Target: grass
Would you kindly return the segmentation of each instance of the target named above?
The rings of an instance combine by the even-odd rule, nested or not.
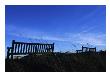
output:
[[[5,71],[8,72],[106,72],[106,52],[101,52],[99,53],[94,53],[96,54],[90,53],[84,53],[78,54],[70,53],[72,54],[61,53],[54,55],[38,55],[32,54],[24,57],[20,59],[7,60],[6,58],[5,63]]]

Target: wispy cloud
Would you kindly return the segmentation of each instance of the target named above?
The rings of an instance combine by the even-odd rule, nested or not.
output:
[[[85,44],[90,43],[88,44],[94,45],[98,45],[102,46],[105,45],[105,34],[99,34],[85,33],[79,33],[81,34],[76,34],[76,36],[73,36],[72,40],[73,39],[74,39],[76,43]]]
[[[39,30],[31,29],[27,28],[23,27],[25,28],[20,28],[12,26],[8,27],[10,28],[9,30],[7,26],[6,32],[7,30],[6,34],[14,36],[26,38],[33,39],[37,39],[48,40],[61,41],[67,41],[67,40],[61,37],[56,36],[58,37],[54,36],[56,35],[49,35],[48,32],[43,32]]]
[[[85,30],[85,29],[80,32],[76,33],[64,33],[63,36],[58,35],[60,36],[55,36],[55,34],[50,35],[46,32],[44,32],[37,30],[32,29],[22,28],[22,31],[21,28],[15,27],[14,26],[10,26],[10,28],[9,30],[7,26],[7,30],[6,28],[7,32],[6,34],[15,36],[20,37],[26,38],[37,39],[47,40],[54,41],[64,41],[69,42],[75,44],[80,44],[80,45],[89,43],[90,44],[96,46],[105,46],[106,42],[106,35],[102,33],[89,33],[91,32],[88,32],[93,30],[93,27],[90,28]],[[15,29],[17,28],[17,30]]]
[[[95,46],[105,46],[106,44],[106,34],[105,34],[101,32],[96,32],[98,33],[92,32],[95,30],[96,26],[89,27],[87,24],[86,27],[82,27],[82,29],[81,27],[82,31],[75,33],[67,33],[67,37],[68,36],[70,41],[73,41],[73,43],[83,44],[87,44],[88,43]]]

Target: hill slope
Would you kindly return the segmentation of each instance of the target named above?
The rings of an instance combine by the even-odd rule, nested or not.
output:
[[[4,60],[6,61],[5,64],[5,71],[8,72],[12,72],[10,71],[17,72],[105,72],[106,70],[106,55],[105,53],[101,53],[99,54],[76,54],[78,55],[68,54],[52,55],[29,55],[24,57],[20,59],[8,60]]]

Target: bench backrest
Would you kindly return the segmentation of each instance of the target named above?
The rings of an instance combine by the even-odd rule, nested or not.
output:
[[[89,48],[89,52],[96,52],[96,48]]]
[[[49,44],[35,43],[29,43],[19,42],[15,42],[15,40],[13,40],[12,43],[12,47],[7,47],[8,51],[7,49],[7,55],[15,55],[28,54],[33,54],[44,53],[53,52],[54,50],[54,42],[53,44]]]

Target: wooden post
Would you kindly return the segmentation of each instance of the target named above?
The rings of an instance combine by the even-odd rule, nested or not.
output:
[[[41,53],[41,44],[39,44],[39,53]]]
[[[48,53],[48,45],[46,45],[46,53]]]
[[[26,53],[25,44],[24,42],[23,47],[23,54]]]
[[[42,46],[42,53],[44,53],[44,43]]]
[[[38,43],[36,46],[36,51],[38,54]]]
[[[83,51],[83,45],[82,47],[82,53]]]
[[[22,55],[22,48],[23,44],[21,42],[20,47],[20,52]]]
[[[14,44],[15,48],[15,52],[16,54],[17,44]]]
[[[7,59],[9,59],[9,58],[10,54],[9,56],[10,49],[11,48],[7,47]]]
[[[18,52],[16,53],[19,53],[20,44],[18,42]]]
[[[29,54],[31,50],[31,45],[29,43]]]
[[[34,46],[34,53],[36,53],[36,43]]]
[[[96,51],[96,46],[95,48],[95,53]]]
[[[37,53],[37,43],[35,46],[35,53]]]
[[[31,52],[30,51],[30,44],[28,44],[28,52],[27,53]]]
[[[41,44],[41,55],[43,52],[43,44]]]
[[[27,49],[28,45],[29,44],[25,44],[26,55],[28,52],[28,47]]]
[[[40,44],[40,52],[42,55],[42,44]]]
[[[78,54],[78,50],[76,50],[77,55]]]
[[[34,43],[32,46],[32,51],[34,54]]]
[[[38,54],[39,52],[39,43],[38,45]]]
[[[48,51],[48,45],[46,43],[46,54]]]
[[[13,59],[13,55],[14,51],[13,53],[14,49],[14,45],[15,41],[14,39],[12,42],[12,47],[11,51],[12,55],[11,53],[11,59]]]
[[[32,54],[32,46],[34,45],[30,44],[31,48],[30,51]]]
[[[46,50],[45,45],[44,43],[44,54]]]
[[[35,50],[35,44],[33,44],[33,54]]]
[[[53,42],[52,48],[52,52],[54,52],[54,44]]]
[[[34,52],[34,43],[33,45],[33,54]]]

